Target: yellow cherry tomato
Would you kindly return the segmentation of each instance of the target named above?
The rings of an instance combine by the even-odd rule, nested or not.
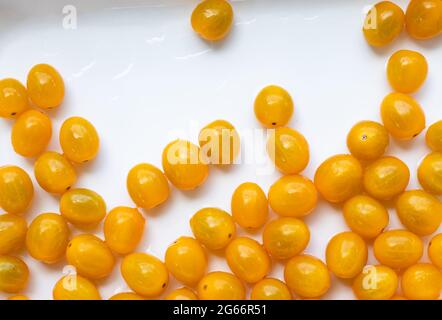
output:
[[[206,275],[199,283],[197,289],[199,299],[204,300],[244,300],[246,296],[246,291],[244,286],[242,282],[234,275],[230,273],[224,272],[211,272]]]
[[[284,276],[287,286],[298,295],[304,298],[318,298],[324,295],[329,289],[331,284],[331,280],[329,272],[325,264],[320,260],[315,257],[307,255],[299,255],[290,259],[287,263],[284,270]]]
[[[104,233],[106,244],[115,252],[122,255],[125,255],[134,251],[138,245],[144,233],[145,220],[141,213],[137,209],[126,207],[117,207],[112,210],[109,213],[106,217],[104,224]]]
[[[265,194],[261,188],[256,183],[246,182],[237,187],[232,196],[231,203],[231,209],[233,218],[235,222],[245,229],[258,229],[264,225],[268,216],[268,202]]]
[[[401,222],[408,230],[420,236],[428,235],[434,233],[439,227],[442,221],[442,204],[439,199],[424,191],[420,190],[411,190],[403,193],[398,199],[396,203],[396,211]]]
[[[432,238],[428,246],[428,255],[431,261],[437,268],[442,269],[442,233],[438,234]]]
[[[203,184],[207,178],[208,174],[208,165],[203,161],[200,148],[193,143],[183,140],[175,140],[167,145],[162,154],[162,163],[163,169],[167,177],[172,184],[179,189],[184,190],[191,190],[196,188]]]
[[[267,152],[278,170],[287,175],[292,174],[296,174],[304,170],[308,164],[310,158],[308,142],[302,134],[293,129],[285,127],[278,127],[270,135],[267,144]]]
[[[156,167],[150,164],[143,163],[135,166],[129,172],[127,178],[127,189],[132,199],[139,208],[151,209],[163,203],[168,199],[170,191],[167,179],[163,172]]]
[[[124,293],[120,293],[116,294],[109,298],[109,300],[145,300],[143,297],[135,293],[131,292],[122,292]]]
[[[373,6],[367,14],[363,27],[363,32],[366,40],[371,46],[378,47],[384,46],[391,43],[399,36],[403,29],[405,20],[405,16],[403,10],[395,4],[389,1],[381,1]]]
[[[418,168],[418,178],[421,185],[426,191],[438,195],[442,195],[442,152],[433,152],[426,156],[421,163]]]
[[[61,215],[53,213],[44,213],[36,217],[29,226],[26,238],[26,246],[29,253],[32,257],[45,263],[51,264],[59,261],[65,254],[69,239],[70,232],[67,224]]]
[[[263,232],[263,244],[268,253],[273,257],[277,259],[289,259],[302,252],[307,246],[310,240],[310,232],[308,226],[301,220],[289,217],[282,218],[276,219],[266,225]]]
[[[204,39],[210,41],[217,41],[225,38],[230,31],[233,20],[233,9],[229,2],[225,0],[203,0],[194,10],[191,17],[191,23],[193,30],[197,33]]]
[[[388,132],[383,125],[373,121],[361,121],[352,127],[347,137],[347,145],[352,155],[361,160],[371,161],[380,158],[385,152],[389,144],[389,136]]]
[[[410,177],[410,172],[406,164],[397,158],[388,156],[389,157],[384,157],[377,160],[368,166],[365,170],[363,180],[363,184],[366,192],[370,194],[373,197],[379,200],[389,200],[402,193],[408,185]]]
[[[124,257],[121,266],[121,272],[123,277],[130,288],[135,292],[143,296],[152,298],[161,295],[167,287],[169,279],[167,268],[164,263],[157,258],[151,255],[143,253],[133,253]]]
[[[53,289],[53,300],[102,300],[99,292],[95,285],[89,280],[79,275],[68,275],[61,278],[55,285]]]
[[[379,235],[375,240],[373,246],[374,255],[378,261],[382,264],[395,269],[404,269],[416,263],[422,257],[423,251],[423,244],[421,239],[411,232],[403,230],[390,230]]]
[[[402,275],[401,286],[404,296],[411,300],[435,300],[439,299],[442,288],[442,273],[436,267],[431,264],[425,263],[419,263],[409,267]]]
[[[249,283],[255,283],[264,278],[270,270],[271,262],[269,256],[262,246],[256,241],[252,239],[244,237],[239,237],[230,242],[226,249],[225,254],[228,265],[235,275],[242,280]]]
[[[261,90],[255,99],[254,108],[255,115],[260,123],[267,128],[274,128],[284,126],[287,124],[292,116],[294,107],[293,101],[289,93],[281,87],[274,85],[270,85]]]
[[[29,298],[27,296],[23,295],[16,295],[8,297],[8,300],[29,300]]]
[[[96,226],[106,215],[106,205],[102,197],[94,191],[87,189],[71,189],[63,194],[60,200],[60,210],[61,214],[67,221],[80,228],[88,228]]]
[[[251,300],[291,300],[292,298],[290,291],[285,283],[277,279],[270,278],[266,278],[261,280],[254,285],[251,292]]]
[[[111,251],[107,246],[104,241],[94,235],[86,234],[75,236],[70,242],[67,247],[66,256],[68,263],[76,268],[77,273],[89,279],[101,279],[107,277],[112,271],[115,264],[115,259]]]
[[[240,150],[240,138],[236,130],[231,123],[224,120],[217,120],[212,122],[202,129],[199,134],[199,143],[202,155],[206,157],[206,162],[212,164],[226,165],[233,164]]]
[[[26,264],[20,259],[15,257],[9,256],[0,256],[0,291],[11,293],[16,293],[22,290],[27,286],[29,275],[29,270]]]
[[[407,300],[409,299],[405,299],[407,298],[400,296],[396,295],[394,296],[389,300]]]
[[[190,225],[195,238],[202,244],[211,250],[219,250],[225,248],[235,236],[236,230],[235,224],[231,215],[221,209],[215,208],[203,208],[194,214],[190,221]]]
[[[11,214],[2,214],[0,217],[0,255],[5,255],[17,251],[22,248],[25,242],[26,235],[27,231],[27,224],[26,220],[22,217],[17,215]]]
[[[37,181],[44,190],[50,193],[57,194],[61,194],[69,190],[75,183],[77,179],[77,175],[75,170],[71,163],[61,154],[54,152],[44,152],[37,160],[34,165],[34,173]]]
[[[65,91],[63,79],[55,68],[47,64],[37,64],[29,72],[27,78],[27,90],[30,100],[37,106],[44,109],[51,109],[59,106],[63,102]]]
[[[181,237],[168,247],[165,256],[165,264],[170,273],[179,281],[188,286],[193,286],[197,284],[206,273],[208,263],[206,255],[203,248],[201,246],[198,241],[190,237]]]
[[[346,222],[352,231],[367,239],[371,239],[376,237],[388,226],[389,220],[389,214],[385,207],[378,201],[368,196],[362,195],[358,195],[346,201],[343,207],[343,214]]]
[[[365,267],[363,271],[354,279],[352,288],[356,297],[361,300],[388,300],[395,295],[398,285],[398,277],[394,270],[382,265],[371,266],[370,265]]]
[[[196,294],[191,290],[187,288],[183,287],[184,288],[179,288],[174,290],[167,295],[165,299],[166,300],[198,300],[198,298]]]
[[[349,279],[353,278],[360,274],[367,262],[368,252],[367,246],[364,240],[357,234],[353,232],[343,232],[334,236],[328,243],[326,250],[326,262],[328,267],[338,278]]]
[[[271,186],[268,193],[269,204],[273,211],[282,216],[291,217],[302,217],[311,213],[317,205],[318,197],[316,188],[312,181],[300,175],[291,175],[282,177]]]
[[[314,183],[320,194],[328,201],[334,203],[340,203],[354,196],[360,192],[362,188],[362,182],[363,170],[361,165],[357,159],[350,155],[337,155],[329,158],[322,163],[318,168],[315,174]]]
[[[427,39],[432,38],[440,34],[442,30],[442,4],[440,0],[411,0],[408,5],[406,12],[406,24],[407,30],[410,36],[416,39]]]
[[[4,166],[0,168],[0,207],[9,213],[19,214],[25,212],[29,206],[33,198],[34,190],[32,182],[28,174],[21,168],[14,166]]]
[[[440,120],[429,127],[426,134],[426,142],[427,146],[431,148],[433,151],[442,152],[442,120]]]
[[[388,132],[395,138],[401,140],[409,140],[419,135],[424,130],[426,121],[425,119],[425,115],[421,107],[412,97],[399,93],[391,93],[385,97],[381,105],[381,117],[384,125]]]
[[[6,79],[0,80],[0,117],[7,118],[13,118],[19,115],[25,111],[29,108],[28,95],[25,87],[17,80],[8,78]]]

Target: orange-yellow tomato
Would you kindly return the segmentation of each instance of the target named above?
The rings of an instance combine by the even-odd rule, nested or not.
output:
[[[29,300],[29,298],[27,296],[23,295],[16,295],[8,297],[8,300]]]
[[[410,176],[410,172],[406,164],[399,159],[394,157],[383,157],[374,162],[365,169],[363,180],[363,184],[366,192],[367,192],[373,197],[379,200],[389,200],[402,193],[406,188],[409,182]]]
[[[442,152],[442,120],[440,120],[430,126],[427,131],[426,136],[426,142],[427,146],[431,148],[433,151]]]
[[[404,296],[411,300],[435,300],[439,299],[442,289],[442,275],[441,271],[431,264],[425,263],[419,263],[409,267],[402,275],[401,286]]]
[[[373,121],[361,121],[352,127],[347,137],[347,145],[352,155],[361,160],[371,161],[379,158],[384,154],[389,144],[389,136],[387,131],[383,125]]]
[[[25,262],[18,258],[10,256],[0,256],[0,291],[11,293],[16,293],[22,290],[27,286],[28,282],[29,274],[29,270]]]
[[[22,248],[25,242],[26,235],[27,231],[27,224],[26,220],[22,217],[14,214],[2,214],[0,217],[0,255],[5,255],[17,251]]]
[[[405,16],[403,10],[395,4],[389,1],[381,1],[373,6],[367,14],[363,27],[363,32],[366,40],[371,46],[380,47],[389,44],[395,40],[403,30],[405,20]]]
[[[168,199],[170,191],[167,179],[163,172],[156,167],[150,164],[143,163],[132,168],[129,172],[127,178],[127,189],[132,199],[139,208],[151,209],[163,203]]]
[[[204,39],[210,41],[217,41],[226,37],[231,28],[233,20],[233,9],[229,2],[225,0],[203,0],[194,10],[191,17],[191,24],[194,31],[200,35]]]
[[[253,287],[251,293],[251,300],[291,300],[292,298],[291,292],[285,283],[277,279],[270,278],[266,278],[256,283]]]
[[[27,110],[29,108],[28,95],[25,87],[17,80],[8,78],[6,79],[0,80],[0,117],[7,118],[13,118]]]
[[[364,269],[354,280],[352,288],[356,297],[361,300],[388,300],[395,295],[398,285],[398,277],[394,270],[382,265],[378,265],[374,266],[368,265]]]
[[[292,116],[294,107],[292,98],[288,92],[281,87],[274,85],[270,85],[261,90],[255,99],[254,108],[255,115],[260,123],[267,128],[275,128],[285,126],[289,121]]]
[[[57,262],[64,257],[69,240],[70,231],[67,224],[61,215],[53,213],[44,213],[36,217],[32,222],[29,227],[26,238],[26,246],[29,253],[35,259],[49,264]]]
[[[53,300],[102,300],[99,292],[95,285],[89,280],[79,275],[68,275],[61,278],[55,285],[53,289]]]
[[[257,183],[246,182],[237,187],[232,196],[231,203],[231,209],[233,218],[235,222],[245,229],[258,229],[264,225],[268,216],[268,202],[265,194]]]
[[[124,292],[116,294],[109,298],[109,300],[145,300],[143,297],[135,293],[131,292]]]
[[[165,299],[166,300],[198,300],[198,298],[196,294],[191,290],[187,288],[183,287],[184,288],[179,288],[174,290],[167,295]]]
[[[321,195],[328,201],[334,203],[340,203],[354,196],[360,192],[362,188],[362,182],[363,170],[361,165],[357,159],[350,155],[337,155],[329,158],[320,165],[316,171],[314,179],[315,186]]]
[[[134,251],[138,245],[143,235],[145,224],[145,220],[141,213],[136,208],[122,207],[116,207],[108,213],[105,219],[104,226],[104,233],[106,244],[115,252],[122,255],[128,254]]]
[[[197,289],[199,299],[204,300],[244,300],[246,295],[246,291],[244,286],[242,282],[234,275],[230,273],[224,272],[211,272],[206,275],[199,283]]]
[[[428,255],[431,261],[437,268],[442,269],[442,233],[438,234],[432,238],[428,246]]]
[[[422,161],[418,168],[418,178],[420,183],[424,189],[428,192],[438,195],[442,195],[442,152],[433,152],[426,156]]]
[[[276,168],[284,174],[296,174],[304,170],[308,164],[310,159],[309,146],[307,141],[303,135],[297,131],[293,129],[285,127],[280,127],[272,131],[267,142],[267,151]]]
[[[4,166],[0,168],[0,207],[9,213],[19,214],[25,212],[32,201],[34,193],[34,190],[32,182],[28,174],[21,168],[14,166]]]
[[[404,297],[397,295],[393,296],[390,300],[409,300]]]
[[[432,38],[440,34],[442,30],[442,4],[440,0],[411,0],[408,5],[405,18],[407,30],[410,36],[416,39],[427,39]]]
[[[65,92],[64,83],[62,78],[56,69],[47,64],[37,64],[29,72],[27,78],[27,90],[30,100],[37,106],[44,109],[51,109],[60,106],[63,101]]]
[[[41,154],[45,150],[48,145],[52,135],[52,124],[50,118],[45,114],[36,110],[29,110],[20,115],[12,127],[11,139],[12,145],[16,153],[24,157],[35,157]]]
[[[77,179],[77,175],[74,168],[67,158],[60,154],[55,152],[44,152],[37,160],[34,165],[34,173],[37,181],[42,188],[49,193],[58,194],[62,194],[70,189],[75,183]]]

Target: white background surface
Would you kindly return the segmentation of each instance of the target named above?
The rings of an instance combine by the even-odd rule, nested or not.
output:
[[[149,162],[161,167],[161,151],[168,142],[177,137],[188,138],[196,142],[199,128],[218,118],[229,120],[240,130],[259,129],[253,113],[253,98],[263,86],[273,83],[281,85],[291,93],[295,103],[295,113],[290,125],[303,133],[310,143],[311,161],[304,174],[312,179],[316,168],[326,157],[347,151],[345,141],[348,130],[356,121],[368,119],[379,120],[379,104],[390,90],[385,77],[385,62],[395,50],[406,48],[418,50],[427,57],[430,67],[426,84],[415,96],[425,109],[428,125],[442,118],[442,37],[426,42],[411,41],[404,32],[398,41],[384,49],[374,50],[366,44],[361,31],[365,8],[375,1],[326,1],[254,0],[234,1],[235,25],[227,40],[216,44],[205,43],[193,33],[189,21],[196,0],[124,0],[69,1],[43,0],[36,2],[21,0],[2,0],[0,4],[0,77],[13,77],[25,82],[28,70],[36,63],[48,63],[56,67],[65,79],[67,97],[59,110],[52,112],[54,135],[49,149],[59,151],[58,130],[64,119],[72,115],[84,116],[95,125],[101,136],[101,148],[98,158],[92,163],[78,169],[79,177],[76,187],[87,187],[100,193],[105,199],[109,209],[119,205],[133,205],[126,191],[125,183],[127,171],[138,162]],[[173,189],[170,200],[158,209],[145,213],[147,224],[144,239],[137,250],[149,252],[163,259],[166,247],[181,235],[191,235],[188,221],[195,211],[206,206],[216,206],[230,211],[230,197],[236,186],[245,181],[256,181],[265,191],[280,175],[276,172],[265,175],[258,175],[254,164],[243,164],[226,171],[212,168],[206,184],[196,191],[184,192]],[[321,201],[314,213],[306,219],[311,229],[311,241],[306,251],[323,259],[327,241],[335,234],[347,229],[339,209]],[[49,267],[22,253],[31,270],[30,285],[24,293],[35,299],[51,299],[52,287],[61,276],[65,261]],[[398,156],[408,164],[412,173],[410,188],[417,187],[416,170],[418,162],[428,152],[421,135],[410,143],[393,142],[387,154]],[[13,164],[23,167],[33,176],[32,161],[14,154],[10,141],[11,122],[0,120],[0,165]],[[26,216],[30,224],[33,217],[43,212],[58,212],[58,197],[48,195],[35,183],[36,194],[33,204]],[[128,289],[121,277],[118,263],[111,277],[97,284],[104,299]],[[78,11],[78,27],[75,31],[62,29],[62,7],[67,4],[74,4]],[[342,299],[353,298],[349,284],[334,278],[332,289],[324,298]],[[210,270],[229,270],[223,258],[210,254]],[[280,277],[282,273],[281,263],[275,263],[271,275]],[[394,210],[390,207],[392,229],[399,226]],[[179,285],[172,280],[168,292]],[[249,236],[261,240],[260,232]],[[406,1],[395,1],[404,7]],[[370,252],[370,264],[375,262]]]

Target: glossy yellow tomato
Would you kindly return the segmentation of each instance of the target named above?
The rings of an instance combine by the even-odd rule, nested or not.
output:
[[[267,151],[276,168],[284,174],[296,174],[304,170],[308,164],[310,158],[308,142],[302,134],[293,129],[285,127],[280,127],[272,131],[267,142]]]
[[[94,235],[88,234],[83,234],[75,237],[70,241],[67,247],[66,256],[68,263],[76,268],[77,273],[89,279],[101,279],[107,277],[112,271],[115,264],[115,259],[111,251],[107,246],[104,241]]]
[[[426,142],[427,146],[431,148],[433,151],[442,152],[442,120],[440,120],[430,126],[427,131],[426,136]]]
[[[346,201],[343,207],[343,214],[346,222],[352,231],[367,239],[371,239],[376,237],[388,226],[389,220],[389,214],[385,207],[378,201],[368,196],[362,195],[358,195]]]
[[[242,280],[249,283],[255,283],[264,278],[270,270],[271,262],[269,257],[263,246],[256,241],[252,239],[244,237],[239,237],[230,242],[226,249],[225,254],[228,265],[235,275]]]
[[[163,172],[151,164],[144,163],[134,166],[129,172],[127,178],[127,189],[132,199],[139,208],[151,209],[163,203],[168,199],[170,191],[167,179]]]
[[[393,137],[400,140],[409,140],[417,136],[424,130],[426,121],[425,119],[425,115],[421,107],[412,97],[399,93],[391,93],[385,97],[381,105],[381,115],[384,126]]]
[[[424,189],[428,192],[438,195],[442,195],[442,152],[433,152],[426,156],[421,163],[418,168],[418,178],[420,183]]]
[[[201,148],[201,152],[204,157],[206,162],[212,164],[226,165],[233,164],[240,151],[240,138],[236,130],[232,124],[224,120],[216,120],[204,127],[199,134],[199,144]]]
[[[208,263],[206,254],[205,254],[204,250],[197,240],[190,237],[181,237],[168,247],[165,256],[165,264],[170,273],[179,281],[188,286],[193,286],[197,284],[206,273]]]
[[[402,193],[408,185],[410,177],[410,172],[406,164],[398,158],[387,156],[389,157],[383,157],[370,164],[365,170],[363,180],[363,184],[366,192],[370,194],[373,197],[379,200],[389,200]]]
[[[72,117],[64,121],[60,130],[59,141],[64,154],[68,159],[76,163],[83,163],[94,159],[98,152],[100,143],[98,134],[94,126],[90,122],[83,118],[79,117]]]
[[[54,263],[60,260],[65,254],[69,239],[70,232],[67,224],[61,215],[53,213],[44,213],[36,217],[32,222],[29,227],[26,238],[26,244],[28,252],[34,258],[48,264]]]
[[[23,295],[16,295],[8,297],[8,300],[29,300],[29,298],[27,296]]]
[[[116,294],[109,298],[109,300],[145,300],[143,297],[135,293],[131,292],[122,292],[124,293],[120,293]]]
[[[384,154],[389,144],[389,134],[383,125],[373,121],[361,121],[352,127],[347,137],[347,146],[352,155],[361,160],[371,161],[379,158]]]
[[[183,287],[174,290],[167,295],[165,299],[166,300],[198,300],[198,298],[196,294],[191,290],[187,288]]]
[[[71,189],[63,194],[60,200],[60,211],[62,215],[67,221],[80,228],[88,228],[96,226],[106,215],[106,205],[102,197],[94,191],[87,189]]]
[[[25,242],[26,235],[27,231],[27,224],[26,220],[22,217],[14,214],[2,214],[0,217],[0,255],[8,254],[16,251],[22,248]]]
[[[283,217],[269,222],[265,227],[263,233],[263,244],[268,253],[273,257],[277,259],[289,259],[302,252],[307,246],[310,240],[310,232],[308,226],[301,220],[289,217]]]
[[[438,234],[432,238],[428,246],[428,255],[431,261],[437,268],[442,269],[442,233]]]
[[[291,217],[302,217],[311,213],[317,205],[318,197],[316,188],[312,181],[300,175],[291,175],[282,177],[271,186],[268,193],[269,204],[273,211],[282,216]]]
[[[329,272],[325,264],[320,260],[315,257],[307,255],[299,255],[290,259],[287,263],[284,270],[284,276],[287,286],[291,289],[298,295],[304,298],[318,298],[324,295],[329,289],[331,284],[331,280]]]
[[[262,227],[266,222],[268,215],[268,202],[265,194],[257,183],[246,182],[237,187],[232,196],[231,201],[231,210],[234,221],[242,227],[246,229],[257,229]]]
[[[94,283],[87,279],[79,275],[68,275],[61,278],[55,285],[53,289],[53,300],[101,300],[100,294]]]
[[[404,296],[409,299],[414,300],[435,300],[439,299],[442,289],[442,275],[441,271],[431,264],[425,263],[419,263],[409,267],[402,275],[401,286]]]
[[[352,288],[356,297],[361,300],[388,300],[395,295],[398,285],[398,277],[394,270],[382,265],[371,266],[370,265],[365,267],[363,271],[355,278]]]
[[[0,117],[7,118],[13,118],[27,110],[29,108],[28,95],[25,87],[17,80],[8,78],[6,79],[0,80]]]
[[[190,226],[195,237],[198,241],[209,249],[214,250],[219,250],[225,248],[235,236],[236,230],[235,224],[231,215],[221,209],[215,208],[203,208],[194,214],[190,221]]]
[[[44,109],[51,109],[59,106],[63,102],[65,91],[63,79],[55,68],[47,64],[37,64],[29,72],[27,78],[27,90],[30,100],[37,106]]]
[[[193,143],[183,140],[175,140],[167,145],[162,154],[162,163],[163,169],[167,177],[172,184],[179,189],[186,190],[192,190],[203,184],[207,178],[209,172],[208,165],[203,161],[200,148]]]
[[[358,194],[362,188],[362,182],[363,170],[361,165],[357,159],[350,155],[337,155],[329,158],[320,165],[316,171],[314,179],[315,186],[321,195],[328,201],[334,203],[340,203]]]
[[[130,288],[138,294],[143,296],[152,298],[161,295],[167,287],[169,280],[168,272],[164,263],[157,258],[151,255],[143,253],[133,253],[124,257],[121,266],[121,272],[123,277]]]
[[[67,158],[60,154],[55,152],[45,152],[37,159],[34,165],[34,173],[37,181],[44,190],[50,193],[57,194],[61,194],[69,190],[75,183],[77,179],[77,175],[74,168]]]
[[[428,235],[434,233],[439,227],[442,221],[442,204],[439,199],[424,191],[420,190],[411,190],[403,193],[398,199],[396,203],[396,211],[401,222],[407,229],[416,234],[422,236]]]
[[[362,272],[363,269],[367,262],[368,252],[367,246],[364,240],[357,234],[353,232],[343,232],[334,236],[328,243],[326,250],[326,262],[328,267],[337,277],[345,279],[350,279],[355,277]]]
[[[266,278],[261,280],[254,285],[251,292],[251,300],[291,300],[292,296],[290,291],[285,283],[277,279],[270,278]]]
[[[408,5],[405,18],[407,30],[410,36],[416,39],[427,39],[432,38],[440,34],[442,30],[442,4],[440,0],[411,0]]]
[[[411,232],[403,230],[390,230],[381,234],[375,239],[373,247],[374,254],[377,260],[382,264],[395,269],[404,269],[416,263],[422,257],[423,251],[423,244],[421,239]]]
[[[397,295],[393,296],[390,300],[409,300],[404,297]]]
[[[34,190],[32,182],[28,174],[21,168],[14,166],[4,166],[0,168],[0,207],[9,213],[19,214],[25,212],[29,206],[33,198]]]
[[[16,153],[24,157],[35,157],[41,154],[46,148],[52,136],[52,124],[50,118],[45,114],[36,110],[28,110],[19,116],[12,128],[11,139],[12,145]]]
[[[204,300],[244,300],[246,296],[246,291],[244,286],[242,282],[234,275],[230,273],[224,272],[211,272],[206,275],[199,283],[197,289],[199,299]]]
[[[380,47],[389,44],[395,40],[403,30],[405,20],[405,16],[403,10],[395,4],[389,1],[381,1],[373,6],[367,14],[363,27],[363,32],[366,40],[371,46]]]
[[[145,220],[141,213],[137,209],[126,207],[116,207],[107,214],[104,224],[104,233],[106,244],[115,252],[122,255],[125,255],[134,251],[143,236],[145,224]]]
[[[260,123],[267,128],[275,128],[285,126],[289,121],[292,116],[294,107],[293,101],[289,93],[281,87],[274,85],[270,85],[261,90],[255,99],[254,108],[255,115]]]
[[[9,256],[0,256],[0,291],[11,293],[16,293],[22,290],[27,286],[29,275],[29,270],[26,264],[20,259],[15,257]]]
[[[225,0],[203,0],[194,10],[191,17],[191,24],[194,31],[200,35],[204,39],[210,41],[217,41],[226,37],[231,28],[233,20],[233,9],[229,2]]]

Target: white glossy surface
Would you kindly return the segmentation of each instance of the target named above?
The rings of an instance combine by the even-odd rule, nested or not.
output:
[[[78,27],[75,31],[62,29],[62,2],[55,0],[33,2],[22,0],[3,0],[0,4],[0,77],[13,77],[25,82],[27,72],[34,64],[44,62],[54,65],[64,77],[67,90],[66,100],[60,109],[51,113],[54,123],[54,135],[49,149],[59,150],[57,131],[65,117],[80,115],[90,120],[100,132],[102,145],[99,156],[94,162],[79,169],[78,186],[91,188],[103,195],[109,208],[119,205],[133,205],[125,189],[126,174],[131,167],[140,162],[149,162],[160,166],[162,148],[171,140],[179,136],[196,141],[199,128],[218,118],[229,120],[240,130],[259,129],[252,108],[255,95],[264,86],[271,83],[282,85],[290,91],[295,102],[295,113],[290,125],[303,133],[311,144],[311,161],[304,174],[312,178],[316,167],[328,156],[346,152],[346,135],[351,126],[359,120],[370,119],[379,120],[379,103],[390,90],[385,77],[384,66],[389,55],[398,49],[407,48],[419,50],[427,57],[430,67],[429,77],[424,87],[415,95],[425,109],[428,124],[442,118],[442,38],[425,42],[414,42],[404,33],[392,46],[375,51],[364,42],[361,29],[365,8],[375,1],[325,1],[255,0],[234,1],[235,25],[230,36],[223,43],[211,44],[200,40],[193,32],[189,23],[189,17],[197,1],[173,0],[72,0],[78,11]],[[276,171],[269,174],[256,174],[257,165],[243,164],[226,171],[212,168],[209,179],[203,187],[193,192],[181,192],[174,189],[170,201],[152,212],[145,213],[148,222],[145,236],[138,249],[162,258],[168,245],[181,235],[191,235],[188,220],[195,211],[206,206],[216,206],[229,210],[231,193],[243,181],[256,181],[266,190],[280,175]],[[347,229],[339,209],[322,201],[313,214],[306,219],[311,229],[312,238],[306,252],[323,258],[327,241],[336,233]],[[51,299],[52,287],[61,276],[65,262],[50,267],[40,263],[23,254],[31,270],[31,282],[25,293],[33,299]],[[393,143],[388,153],[402,157],[413,173],[410,188],[418,187],[415,173],[418,162],[428,152],[421,135],[410,143]],[[10,144],[10,121],[0,120],[0,165],[16,163],[32,174],[32,162],[15,155]],[[27,217],[29,222],[39,213],[58,210],[58,198],[44,193],[35,182],[36,198]],[[127,289],[117,266],[112,276],[98,285],[104,298]],[[325,298],[344,299],[353,297],[350,286],[333,278],[333,287]],[[211,255],[211,270],[229,270],[222,258]],[[282,272],[281,264],[276,262],[272,275],[280,277]],[[400,225],[391,207],[391,229]],[[264,153],[264,143],[260,143],[258,151]],[[172,281],[168,291],[178,285]],[[396,1],[404,8],[406,1]],[[260,240],[260,233],[250,235]],[[370,263],[376,262],[370,253]]]

